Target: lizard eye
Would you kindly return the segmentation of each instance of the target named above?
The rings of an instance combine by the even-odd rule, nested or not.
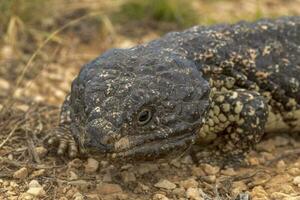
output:
[[[152,117],[152,113],[150,109],[143,109],[138,115],[138,124],[140,125],[144,125],[148,123],[151,119]]]

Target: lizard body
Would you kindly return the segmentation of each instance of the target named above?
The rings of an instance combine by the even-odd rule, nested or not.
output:
[[[191,146],[197,140],[199,144],[208,142],[219,148],[222,153],[244,152],[260,141],[265,132],[277,130],[300,131],[300,17],[295,17],[284,17],[272,20],[265,19],[253,23],[247,22],[241,22],[231,25],[225,24],[206,27],[202,26],[196,26],[181,32],[172,32],[159,39],[127,49],[113,49],[108,51],[83,67],[73,82],[71,90],[62,107],[60,124],[47,139],[50,144],[58,143],[58,153],[62,154],[66,151],[72,156],[85,149],[102,153],[108,154],[115,158],[130,159],[152,159],[173,153],[177,154]]]

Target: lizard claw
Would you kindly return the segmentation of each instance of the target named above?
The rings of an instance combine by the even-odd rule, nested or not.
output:
[[[75,140],[69,131],[62,127],[58,127],[50,131],[50,132],[44,139],[45,143],[50,146],[57,148],[57,153],[58,155],[62,155],[66,153],[71,158],[73,158],[77,156],[78,154],[78,147]]]

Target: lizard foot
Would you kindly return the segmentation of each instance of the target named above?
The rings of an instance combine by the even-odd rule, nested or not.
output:
[[[58,148],[57,149],[57,153],[58,155],[62,155],[66,153],[71,158],[73,158],[77,156],[78,154],[78,146],[74,138],[68,130],[62,127],[58,127],[54,129],[53,129],[48,133],[44,139],[45,143],[50,146]]]
[[[245,152],[251,150],[253,146],[259,142],[264,133],[264,127],[268,117],[268,107],[263,97],[255,91],[251,91],[241,89],[233,91],[226,91],[216,92],[213,97],[213,101],[205,123],[201,128],[199,132],[199,141],[198,141],[200,148],[205,143],[209,144],[211,155],[206,156],[202,156],[201,160],[211,162],[215,160],[224,165],[241,166]]]

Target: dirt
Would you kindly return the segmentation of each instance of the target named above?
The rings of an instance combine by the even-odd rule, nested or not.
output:
[[[0,158],[0,199],[94,199],[200,199],[240,199],[245,198],[249,195],[253,199],[282,199],[287,200],[300,198],[300,140],[294,135],[282,134],[270,136],[262,141],[255,150],[249,153],[246,160],[247,166],[232,168],[223,168],[206,164],[195,163],[192,157],[188,154],[172,160],[160,160],[152,162],[122,163],[110,163],[99,155],[91,155],[71,160],[65,157],[57,157],[54,152],[44,147],[42,140],[45,133],[55,125],[59,109],[48,105],[35,104],[28,106],[18,101],[15,107],[7,112],[6,116],[12,116],[1,120],[2,133],[0,137],[1,141]]]
[[[159,37],[163,29],[143,26],[143,30],[138,29],[133,32],[131,27],[119,25],[107,30],[108,32],[81,34],[85,27],[74,29],[60,33],[58,40],[47,45],[29,67],[26,64],[33,52],[26,53],[25,49],[19,49],[7,44],[1,44],[0,49],[0,75],[0,199],[58,199],[62,200],[73,199],[79,200],[84,199],[96,200],[117,199],[151,199],[156,200],[179,199],[193,199],[197,200],[212,199],[248,199],[265,200],[269,199],[280,200],[295,200],[300,199],[300,140],[298,135],[289,133],[270,134],[252,151],[248,153],[245,162],[246,166],[223,168],[206,164],[196,163],[191,155],[185,154],[178,158],[171,160],[163,160],[141,163],[110,163],[99,155],[89,155],[71,160],[66,157],[59,157],[43,145],[43,139],[47,132],[57,124],[60,104],[69,91],[71,82],[77,74],[83,64],[94,58],[107,49],[114,47],[127,47]],[[208,8],[205,0],[197,5],[201,13],[204,9],[211,9],[219,11],[210,13],[212,21],[231,21],[241,16],[242,11],[251,10],[254,4],[252,0],[246,3],[230,1],[222,6],[215,0]],[[272,15],[276,7],[278,16],[286,13],[299,14],[300,1],[285,1],[289,6],[281,6],[283,1],[265,1],[269,8],[262,7],[262,12]],[[22,80],[17,83],[24,67],[28,68]],[[236,13],[229,15],[236,6],[242,9]],[[222,10],[227,12],[221,16],[217,16]],[[89,37],[94,38],[91,43]]]

